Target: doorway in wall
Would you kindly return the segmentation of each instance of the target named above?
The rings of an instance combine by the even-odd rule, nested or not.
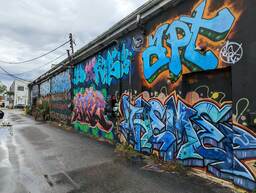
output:
[[[199,100],[206,99],[213,100],[220,105],[226,101],[232,102],[232,82],[231,67],[227,67],[229,68],[220,69],[209,71],[197,72],[183,75],[182,88],[182,98],[184,98],[189,104],[193,104],[199,101]]]
[[[234,160],[233,139],[232,108],[232,81],[231,68],[226,68],[217,70],[192,73],[183,76],[182,86],[182,97],[190,108],[188,108],[190,113],[193,113],[189,119],[189,123],[193,129],[186,131],[186,136],[184,140],[196,145],[192,146],[195,148],[194,152],[199,156],[195,158],[194,154],[186,159],[182,160],[185,165],[199,168],[212,174],[215,176],[230,180],[233,176],[233,169],[236,164]]]

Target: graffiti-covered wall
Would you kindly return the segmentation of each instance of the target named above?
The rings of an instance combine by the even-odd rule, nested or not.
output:
[[[72,120],[75,128],[98,138],[113,140],[115,133],[119,141],[127,143],[137,151],[148,154],[156,154],[160,159],[181,161],[184,165],[199,168],[217,177],[228,180],[232,180],[235,184],[250,189],[255,189],[256,159],[255,147],[256,141],[253,123],[248,124],[248,119],[254,114],[249,111],[250,100],[240,92],[238,96],[234,96],[235,90],[233,75],[238,73],[235,66],[243,67],[254,60],[246,58],[244,43],[248,40],[239,34],[246,19],[242,19],[248,10],[246,1],[203,0],[185,1],[175,7],[162,12],[148,22],[141,28],[130,33],[94,56],[75,66],[73,81],[74,87],[73,94],[74,98],[73,102],[74,106]],[[113,112],[115,105],[113,99],[119,102],[118,109],[121,116],[117,117]],[[249,3],[254,8],[256,3]],[[237,76],[236,81],[241,78]],[[252,18],[251,14],[246,14]]]
[[[69,92],[71,88],[70,71],[69,69],[65,71],[58,74],[51,79],[51,93],[54,94]]]
[[[256,55],[254,51],[256,45],[255,36],[256,32],[255,17],[256,1],[236,0],[184,0],[175,6],[163,9],[145,22],[138,23],[137,30],[127,31],[109,44],[104,44],[104,48],[85,60],[74,64],[74,68],[54,76],[51,80],[51,116],[59,120],[69,120],[75,129],[98,139],[113,143],[118,142],[125,143],[139,152],[149,155],[153,154],[166,161],[177,160],[186,166],[193,167],[219,178],[231,181],[237,185],[250,190],[256,189],[256,109],[255,100],[256,92],[254,88],[256,78],[254,74]],[[41,85],[41,94],[45,95],[49,92]]]
[[[32,88],[32,93],[31,93],[34,104],[33,110],[36,111],[36,109],[41,108],[47,109],[47,113],[49,109],[49,119],[54,120],[59,122],[63,122],[67,124],[70,124],[72,113],[72,108],[71,89],[71,85],[70,70],[68,69],[62,72],[43,82],[38,85],[40,86],[34,85]]]
[[[46,81],[40,84],[40,94],[43,98],[44,97],[50,94],[50,81],[48,81],[50,80]]]
[[[71,106],[72,101],[71,100],[71,90],[70,92],[71,86],[70,71],[69,69],[62,72],[55,76],[51,79],[51,94],[50,111],[50,115],[51,119],[68,123],[70,122],[72,113]]]
[[[113,110],[118,92],[120,92],[120,87],[122,79],[127,79],[132,65],[133,52],[131,48],[131,43],[130,39],[126,40],[124,39],[114,45],[110,46],[101,52],[85,61],[75,66],[74,70],[73,81],[74,88],[73,93],[74,98],[73,102],[74,106],[72,120],[74,127],[78,130],[95,137],[106,141],[113,142],[115,137],[114,129],[115,125],[115,116]]]
[[[145,34],[141,48],[136,50],[133,56],[135,62],[129,73],[132,78],[128,84],[124,85],[120,101],[120,113],[119,132],[118,136],[121,142],[130,144],[136,151],[147,154],[154,154],[167,161],[174,160],[180,160],[184,165],[198,168],[214,176],[228,180],[232,180],[235,184],[252,190],[256,188],[255,179],[256,170],[255,166],[256,160],[256,136],[254,130],[255,124],[247,122],[255,114],[251,112],[252,104],[244,93],[236,90],[236,86],[241,78],[246,82],[247,76],[240,77],[237,69],[243,69],[253,63],[253,58],[246,54],[245,43],[253,44],[245,37],[238,34],[243,31],[246,18],[242,19],[247,11],[252,11],[246,16],[253,19],[253,9],[246,6],[256,7],[256,2],[248,4],[244,1],[202,0],[199,1],[185,1],[176,7],[163,12],[145,25]],[[132,36],[134,44],[138,41]],[[255,96],[253,91],[248,96]],[[233,96],[237,91],[240,95]],[[251,65],[252,70],[256,68]]]
[[[37,105],[36,104],[37,97],[39,97],[39,86],[37,85],[33,85],[31,89],[31,105],[33,106]]]

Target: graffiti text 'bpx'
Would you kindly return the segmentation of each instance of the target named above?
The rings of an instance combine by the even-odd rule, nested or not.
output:
[[[173,81],[176,81],[182,73],[182,62],[192,71],[199,70],[208,70],[218,68],[218,58],[213,52],[209,50],[204,53],[196,50],[196,45],[199,34],[207,38],[212,41],[216,42],[224,40],[231,28],[235,18],[229,9],[225,8],[219,11],[214,18],[208,19],[203,19],[207,0],[204,0],[193,12],[192,17],[182,16],[177,20],[170,24],[165,23],[156,30],[155,34],[148,37],[148,48],[144,51],[142,56],[144,65],[144,75],[146,80],[150,83],[152,83],[160,73],[166,70],[169,70]],[[164,44],[165,40],[167,45],[171,50],[171,56],[167,57],[167,49]]]

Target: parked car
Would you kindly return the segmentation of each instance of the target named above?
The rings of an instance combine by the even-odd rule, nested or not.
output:
[[[0,110],[0,119],[3,119],[4,115],[4,112]]]
[[[25,105],[23,104],[18,104],[14,106],[14,108],[21,109],[25,108]]]
[[[1,107],[5,107],[5,103],[3,101],[1,104]]]

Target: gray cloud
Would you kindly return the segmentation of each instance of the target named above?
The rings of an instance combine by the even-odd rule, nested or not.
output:
[[[76,49],[80,48],[113,25],[148,0],[61,0],[10,0],[8,1],[0,0],[1,5],[0,10],[0,59],[10,61],[20,61],[32,58],[41,54],[54,48],[68,39],[68,33],[73,33],[77,43]],[[32,63],[15,65],[11,65],[0,63],[1,66],[13,73],[18,73],[32,69],[49,61],[66,52],[67,46],[48,56]],[[21,77],[32,80],[50,68],[50,65],[30,73]],[[9,85],[13,79],[0,73],[0,80]],[[56,63],[62,61],[60,59]]]

